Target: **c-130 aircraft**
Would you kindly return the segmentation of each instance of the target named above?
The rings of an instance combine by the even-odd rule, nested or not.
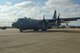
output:
[[[12,23],[12,26],[18,29],[20,29],[21,33],[22,32],[25,30],[29,29],[33,29],[35,31],[39,31],[41,29],[43,31],[47,31],[47,29],[50,29],[55,27],[59,27],[61,24],[62,23],[66,22],[67,21],[75,21],[79,19],[80,19],[80,17],[72,18],[60,18],[60,13],[57,17],[57,13],[55,9],[54,14],[52,19],[45,19],[45,18],[43,15],[43,20],[32,19],[30,18],[25,17],[23,18],[19,18],[16,22]]]

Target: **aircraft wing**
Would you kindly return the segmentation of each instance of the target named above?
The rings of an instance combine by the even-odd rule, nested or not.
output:
[[[60,18],[60,20],[65,21],[75,21],[79,19],[80,19],[80,17],[76,17],[72,18]]]

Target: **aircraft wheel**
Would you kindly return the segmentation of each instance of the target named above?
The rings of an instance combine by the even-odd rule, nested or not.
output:
[[[20,28],[20,32],[23,32],[22,28],[21,30]]]
[[[38,31],[38,29],[34,29],[34,31]]]
[[[42,29],[42,31],[47,31],[47,29]]]

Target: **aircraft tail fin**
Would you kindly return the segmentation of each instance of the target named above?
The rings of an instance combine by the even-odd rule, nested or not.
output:
[[[57,16],[57,14],[56,10],[54,11],[53,20],[56,20]]]

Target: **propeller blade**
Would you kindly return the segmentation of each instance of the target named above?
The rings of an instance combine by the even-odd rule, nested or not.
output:
[[[59,27],[61,25],[60,14],[60,12],[57,19],[57,26]]]
[[[43,15],[43,22],[45,19],[45,15]]]
[[[47,28],[45,27],[46,25],[45,15],[43,15],[42,26],[43,29]]]

